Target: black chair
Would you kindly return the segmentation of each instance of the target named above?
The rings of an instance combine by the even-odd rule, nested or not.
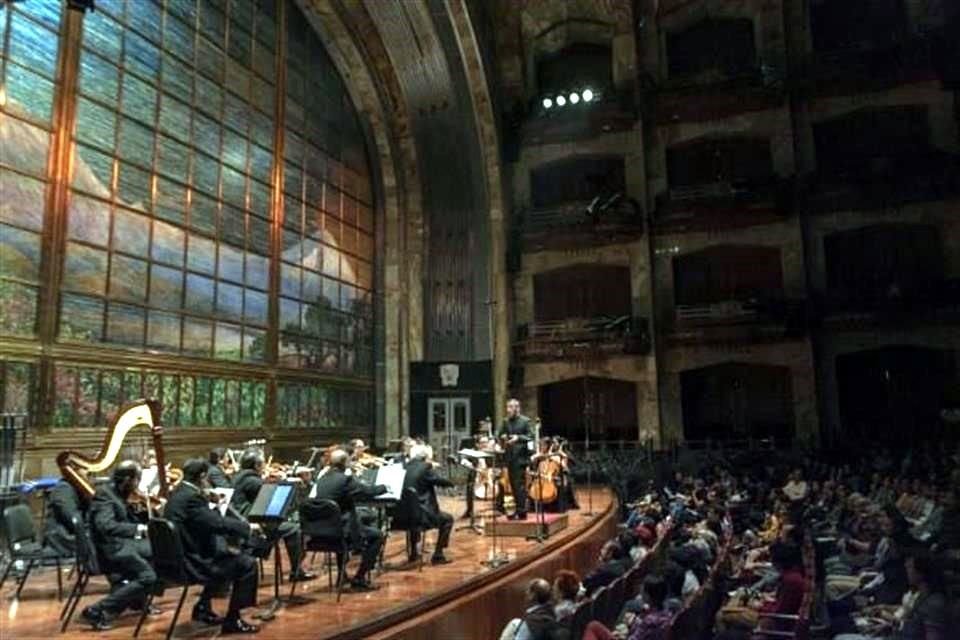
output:
[[[26,581],[35,565],[51,560],[55,563],[57,575],[57,588],[58,600],[62,600],[62,580],[61,561],[70,559],[37,541],[37,533],[33,518],[28,505],[19,504],[6,507],[3,511],[3,527],[8,549],[8,563],[0,580],[0,591],[16,561],[23,561],[26,566],[18,582],[15,598],[19,598]]]
[[[333,590],[332,570],[330,560],[331,554],[335,555],[337,569],[336,590],[338,603],[341,599],[343,582],[345,581],[346,565],[350,557],[349,534],[344,525],[339,505],[335,501],[327,499],[314,499],[302,505],[299,510],[302,535],[305,537],[304,551],[321,552],[325,554],[325,561],[328,568],[328,584]],[[297,583],[292,580],[291,593],[292,598]]]
[[[626,576],[621,576],[615,580],[609,587],[608,592],[608,598],[604,612],[605,622],[607,626],[612,628],[618,619],[620,612],[624,605],[626,600]]]
[[[569,626],[571,633],[571,638],[581,638],[588,624],[593,620],[592,613],[592,606],[593,604],[590,598],[580,602],[572,615],[569,619]]]
[[[390,530],[407,531],[407,556],[411,556],[414,549],[412,544],[413,534],[417,535],[421,542],[418,570],[422,571],[424,563],[426,520],[425,513],[415,489],[409,486],[403,490],[400,500],[390,513]]]
[[[79,602],[83,597],[90,578],[105,575],[101,568],[101,564],[98,557],[97,550],[84,523],[74,520],[75,527],[76,561],[77,575],[75,583],[61,612],[60,619],[64,621],[61,626],[61,633],[66,631]],[[112,585],[116,580],[107,575],[108,582]]]
[[[597,620],[603,622],[602,618],[604,614],[606,600],[608,596],[609,587],[605,585],[597,589],[590,598],[591,606],[591,612],[592,620]]]
[[[193,578],[188,568],[180,537],[173,523],[162,518],[154,518],[148,522],[148,534],[153,553],[152,563],[160,585],[164,587],[182,587],[178,603],[166,635],[167,640],[171,638],[185,600],[189,587],[200,584],[200,580]],[[134,638],[138,637],[141,628],[149,612],[158,589],[153,589],[148,596],[134,632]]]

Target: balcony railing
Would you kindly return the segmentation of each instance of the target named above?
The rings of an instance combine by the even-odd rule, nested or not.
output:
[[[583,231],[606,226],[636,226],[642,228],[643,220],[639,204],[628,198],[619,200],[615,205],[601,211],[595,204],[595,211],[590,210],[592,202],[587,200],[570,202],[547,207],[541,207],[523,210],[518,213],[517,221],[524,234],[534,234],[573,230]]]
[[[674,343],[730,342],[756,342],[773,341],[801,335],[807,330],[806,305],[804,301],[779,299],[755,300],[732,300],[701,304],[676,305],[674,327],[668,339]]]
[[[861,290],[859,297],[841,291],[826,293],[819,305],[819,314],[826,325],[835,328],[860,328],[890,325],[902,325],[918,322],[937,324],[954,324],[960,321],[960,277],[944,280],[922,292],[913,293],[907,292],[901,295],[866,297]]]
[[[765,180],[722,181],[685,186],[673,187],[657,195],[654,219],[659,226],[684,225],[697,224],[696,219],[714,226],[726,223],[734,226],[742,221],[751,221],[759,215],[766,218],[789,214],[794,206],[795,181],[792,177],[784,178],[773,177]]]
[[[647,354],[650,349],[649,325],[646,318],[623,315],[616,317],[577,318],[529,323],[518,328],[517,339],[514,348],[517,359],[526,361],[574,359],[581,356],[635,354]]]

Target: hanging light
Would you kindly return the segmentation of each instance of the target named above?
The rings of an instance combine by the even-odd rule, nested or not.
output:
[[[589,102],[593,100],[594,94],[591,89],[587,88],[582,93],[582,98],[585,102]]]
[[[577,92],[572,92],[569,96],[569,100],[571,104],[577,104],[580,100],[580,96]]]
[[[553,105],[553,101],[548,97],[542,100],[542,104],[544,109],[550,109]]]
[[[566,99],[561,95],[556,97],[556,104],[561,107],[565,106],[566,102]]]

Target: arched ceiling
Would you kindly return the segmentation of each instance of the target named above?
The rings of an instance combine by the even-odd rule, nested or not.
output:
[[[327,5],[346,24],[375,74],[382,102],[393,108],[389,125],[397,138],[412,137],[421,196],[419,211],[408,212],[421,215],[424,241],[423,296],[422,310],[410,310],[423,316],[423,358],[429,360],[470,360],[490,358],[489,315],[485,302],[489,299],[490,249],[486,171],[471,94],[458,39],[445,0],[299,0],[305,5]]]

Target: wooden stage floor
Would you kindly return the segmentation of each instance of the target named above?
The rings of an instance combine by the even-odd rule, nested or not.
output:
[[[320,553],[315,557],[313,569],[321,577],[298,586],[297,593],[306,599],[306,603],[283,606],[272,621],[264,623],[257,638],[407,638],[428,637],[415,630],[419,622],[451,610],[453,598],[470,599],[474,588],[506,591],[508,582],[521,580],[520,568],[579,544],[579,539],[592,532],[598,538],[601,520],[607,533],[615,520],[613,495],[607,489],[593,489],[593,517],[584,516],[589,499],[586,490],[577,491],[582,511],[569,511],[569,526],[542,544],[517,537],[501,538],[499,546],[511,561],[494,571],[481,563],[491,552],[491,538],[466,531],[455,531],[446,555],[453,563],[432,568],[427,561],[422,572],[406,564],[404,533],[398,532],[390,536],[386,550],[385,564],[402,566],[375,575],[374,580],[382,588],[370,593],[353,593],[345,589],[339,605],[329,588]],[[30,577],[19,600],[12,600],[16,581],[9,579],[3,589],[0,639],[57,638],[92,638],[91,629],[76,616],[65,634],[60,634],[58,618],[61,605],[57,600],[54,569],[48,568]],[[140,638],[163,638],[176,604],[180,589],[170,589],[156,602],[163,612],[147,621]],[[180,638],[213,638],[219,636],[219,628],[201,626],[190,621],[190,611],[199,590],[198,586],[189,593],[174,636]],[[114,629],[96,635],[105,638],[131,638],[137,615],[128,612],[117,620]],[[259,592],[260,606],[268,605],[273,595],[273,561],[269,561]],[[93,603],[107,591],[104,579],[93,579],[78,609]],[[441,498],[441,507],[456,517],[464,512],[463,498]],[[503,619],[490,622],[495,626],[504,624],[513,614],[508,611],[491,610],[482,615]],[[488,634],[476,635],[458,624],[462,631],[444,638],[486,638]],[[595,543],[580,552],[580,558],[595,554]],[[64,598],[72,585],[64,572]],[[427,533],[429,549],[434,544],[436,531]],[[225,601],[214,601],[216,611],[225,611]],[[515,601],[518,587],[514,583],[508,588]],[[251,620],[256,609],[247,609],[244,616]],[[289,584],[284,582],[280,593],[289,594]],[[359,559],[351,560],[350,576]],[[477,502],[478,507],[486,508],[491,503]],[[456,520],[455,529],[468,521]]]

